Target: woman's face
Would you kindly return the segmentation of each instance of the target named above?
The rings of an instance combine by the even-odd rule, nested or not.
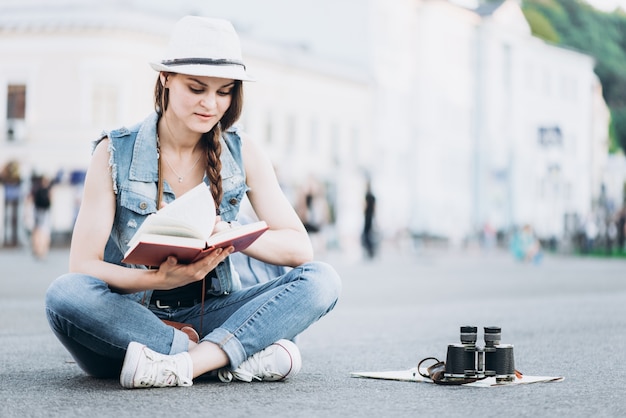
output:
[[[175,74],[169,74],[166,79],[162,73],[162,81],[169,90],[169,103],[166,112],[179,129],[184,128],[196,133],[204,133],[209,131],[218,123],[230,106],[232,99],[232,92],[234,85],[234,80],[221,78]]]

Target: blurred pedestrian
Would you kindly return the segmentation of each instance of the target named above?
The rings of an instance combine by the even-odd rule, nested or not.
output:
[[[594,249],[596,242],[596,240],[599,234],[599,229],[594,215],[590,213],[587,216],[583,225],[584,239],[584,247],[583,252],[586,254],[590,254]]]
[[[370,181],[367,181],[364,205],[364,221],[362,235],[362,243],[366,253],[367,257],[371,259],[375,257],[377,244],[375,234],[374,222],[376,209],[376,198],[372,190]]]
[[[605,232],[605,250],[607,255],[613,255],[613,248],[616,243],[617,235],[618,235],[617,230],[616,222],[612,219],[607,219],[606,223]]]
[[[481,237],[481,244],[483,249],[490,251],[496,247],[497,241],[497,232],[490,222],[486,222],[483,226]]]
[[[312,175],[311,175],[303,189],[299,202],[297,202],[296,207],[298,215],[302,221],[304,226],[308,233],[313,245],[314,250],[318,253],[326,249],[326,229],[329,219],[329,208],[325,189],[322,183]]]
[[[301,356],[292,339],[333,309],[342,286],[335,270],[325,263],[313,261],[313,250],[305,229],[280,188],[273,167],[262,147],[233,126],[241,114],[243,103],[243,81],[251,79],[242,60],[239,39],[230,21],[188,16],[176,23],[164,60],[150,64],[158,73],[155,85],[155,112],[133,127],[110,131],[97,141],[84,184],[84,195],[72,236],[70,255],[70,273],[57,278],[46,292],[46,311],[50,327],[85,372],[96,377],[118,377],[123,388],[191,386],[194,378],[211,371],[222,381],[283,380],[300,372]],[[237,220],[240,204],[246,193],[257,216],[267,222],[269,229],[243,252],[268,263],[293,267],[289,272],[271,281],[243,289],[233,273],[229,256],[234,247],[212,250],[205,258],[190,264],[180,264],[171,256],[155,269],[120,262],[132,235],[151,213],[202,183],[211,189],[219,215],[214,229],[221,231]]]
[[[543,257],[540,243],[536,236],[532,227],[530,224],[525,224],[522,228],[517,231],[513,236],[510,246],[511,251],[514,257],[519,261],[532,262],[536,264],[540,263]]]
[[[618,253],[624,252],[625,248],[624,247],[625,243],[626,229],[626,205],[620,209],[617,215],[616,225],[616,229],[617,237],[616,236],[617,243],[617,247]]]
[[[18,161],[10,161],[4,166],[0,176],[0,181],[4,187],[4,200],[5,204],[4,211],[4,233],[3,242],[5,246],[12,247],[18,246],[19,242],[19,210],[22,197],[21,188],[22,181]]]
[[[32,203],[34,210],[34,220],[31,239],[32,250],[35,258],[42,260],[46,258],[50,249],[51,235],[50,215],[51,201],[51,191],[53,186],[52,182],[46,175],[34,178],[32,182],[31,197]]]

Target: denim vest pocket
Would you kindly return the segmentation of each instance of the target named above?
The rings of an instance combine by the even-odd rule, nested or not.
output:
[[[156,202],[156,184],[152,183],[130,182],[130,187],[122,187],[119,192],[117,214],[118,218],[116,224],[121,229],[118,231],[119,245],[125,250],[131,238],[147,216],[157,211]]]
[[[242,201],[245,195],[247,189],[243,183],[243,187],[236,187],[232,189],[228,189],[224,188],[224,193],[222,201],[220,205],[220,215],[223,221],[229,222],[236,220],[237,215]]]

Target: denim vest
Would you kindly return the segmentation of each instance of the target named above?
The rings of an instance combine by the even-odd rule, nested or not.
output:
[[[129,129],[123,128],[103,133],[96,145],[105,137],[109,137],[109,164],[113,181],[113,188],[116,195],[116,209],[114,222],[104,254],[104,261],[124,265],[121,261],[131,238],[148,215],[157,211],[158,156],[157,151],[157,114],[153,113],[142,122]],[[219,205],[220,215],[224,221],[236,221],[241,201],[248,189],[246,182],[241,153],[241,139],[236,128],[231,128],[222,134],[221,143],[221,153],[223,198]],[[233,270],[229,257],[215,268],[216,276],[207,286],[212,295],[222,295],[240,289],[241,285],[238,274]],[[146,305],[150,302],[152,290],[129,295],[134,299]],[[175,196],[168,183],[163,181],[163,200],[168,203],[174,200]],[[146,269],[143,265],[125,265],[129,267]],[[205,174],[204,182],[208,184],[209,180]]]

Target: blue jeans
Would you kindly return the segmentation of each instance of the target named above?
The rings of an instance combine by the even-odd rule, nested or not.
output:
[[[105,282],[92,276],[72,273],[61,276],[50,285],[46,295],[46,314],[52,330],[83,370],[94,377],[119,377],[127,345],[132,341],[137,341],[160,353],[173,354],[188,350],[188,338],[186,334],[163,323],[161,319],[192,324],[200,334],[201,340],[215,343],[222,348],[230,360],[230,367],[234,369],[248,357],[280,339],[292,339],[335,307],[341,288],[340,278],[332,267],[322,262],[310,262],[302,265],[273,280],[222,296],[207,297],[203,303],[190,307],[160,309],[152,305],[148,308],[109,288]]]

